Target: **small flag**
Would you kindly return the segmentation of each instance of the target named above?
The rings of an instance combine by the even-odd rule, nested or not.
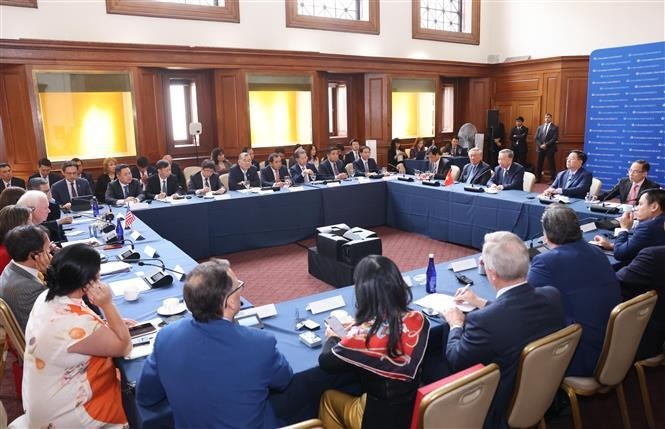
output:
[[[444,186],[452,186],[454,183],[453,176],[452,178],[452,173],[451,169],[449,169],[446,176],[444,183]]]
[[[136,217],[135,216],[128,207],[126,212],[125,219],[125,229],[129,229],[131,228],[131,224],[135,221]]]

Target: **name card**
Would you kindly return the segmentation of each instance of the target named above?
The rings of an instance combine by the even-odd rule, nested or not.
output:
[[[133,230],[130,234],[131,239],[134,241],[138,241],[143,240],[145,239],[138,230]]]
[[[185,270],[179,265],[175,265],[174,270],[175,272],[172,274],[180,281],[182,281],[185,277]]]
[[[156,249],[149,245],[146,245],[143,252],[151,258],[153,258],[159,256],[159,255]]]

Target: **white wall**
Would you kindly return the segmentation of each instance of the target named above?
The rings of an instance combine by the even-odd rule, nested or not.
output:
[[[481,42],[478,46],[411,39],[411,2],[406,0],[381,0],[381,35],[372,35],[289,28],[285,28],[285,9],[283,0],[240,0],[240,24],[155,18],[106,14],[105,0],[39,0],[39,9],[0,6],[0,38],[22,38],[85,41],[187,45],[307,51],[360,55],[485,62],[488,54],[499,54],[502,60],[508,56],[529,55],[535,58],[565,55],[585,55],[598,48],[635,44],[665,40],[664,22],[665,18],[664,1],[594,1],[540,0],[519,1],[483,0],[481,8]]]

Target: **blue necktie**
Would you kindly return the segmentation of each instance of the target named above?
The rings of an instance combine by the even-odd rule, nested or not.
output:
[[[565,188],[569,188],[571,185],[574,178],[574,174],[569,172],[568,173],[567,172],[568,176],[566,183]]]
[[[475,174],[476,167],[475,165],[471,167],[468,175],[466,183],[471,183],[473,178],[474,178]]]
[[[124,185],[123,187],[124,191],[123,190],[124,196],[125,200],[128,197],[129,193],[128,189],[128,185]]]

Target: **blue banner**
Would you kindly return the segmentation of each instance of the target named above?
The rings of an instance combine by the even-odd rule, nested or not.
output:
[[[587,167],[603,184],[603,189],[608,190],[622,178],[627,176],[630,165],[636,159],[646,159],[651,165],[648,177],[665,186],[665,41],[648,44],[597,50],[590,54],[586,120],[585,149],[588,155]]]

